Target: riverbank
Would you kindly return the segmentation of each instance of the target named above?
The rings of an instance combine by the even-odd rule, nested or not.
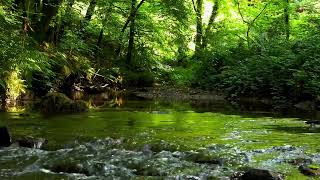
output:
[[[276,111],[304,111],[313,112],[320,111],[320,107],[319,100],[315,100],[313,101],[309,100],[298,102],[300,103],[292,104],[288,102],[283,102],[281,105],[270,98],[248,97],[244,96],[232,99],[224,94],[224,92],[216,90],[212,90],[210,91],[197,88],[182,88],[166,87],[156,86],[154,87],[134,88],[130,88],[126,91],[127,95],[132,96],[143,99],[147,99],[149,100],[156,99],[164,101],[177,101],[186,102],[205,103],[216,102],[229,103],[238,107],[245,106],[256,106],[263,107],[267,109],[273,109]]]

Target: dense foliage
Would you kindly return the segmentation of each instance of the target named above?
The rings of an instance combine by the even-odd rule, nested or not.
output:
[[[8,98],[15,99],[27,91],[31,91],[37,96],[42,96],[53,90],[61,91],[67,94],[72,88],[85,90],[87,86],[92,86],[98,83],[109,87],[140,86],[152,86],[155,82],[165,85],[173,85],[183,87],[191,86],[224,91],[229,99],[234,101],[244,96],[267,97],[280,104],[290,104],[308,100],[320,100],[320,59],[319,55],[320,45],[320,3],[316,0],[178,0],[174,1],[164,0],[10,0],[0,2],[0,90],[3,102]]]

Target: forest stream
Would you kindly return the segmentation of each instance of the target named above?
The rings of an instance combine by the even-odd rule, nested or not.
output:
[[[303,122],[310,117],[302,115],[275,116],[273,112],[257,110],[245,111],[236,110],[223,103],[217,103],[204,107],[199,105],[184,103],[165,103],[158,101],[135,101],[131,100],[119,107],[108,107],[96,109],[86,113],[80,113],[49,116],[34,114],[23,116],[18,113],[0,113],[0,125],[8,127],[13,139],[25,136],[41,137],[48,140],[48,144],[42,149],[37,149],[12,146],[0,149],[0,179],[142,179],[229,179],[235,172],[240,171],[249,167],[265,169],[283,174],[286,179],[309,179],[300,173],[298,168],[301,163],[308,162],[316,165],[320,165],[320,149],[319,145],[320,131],[319,127],[311,127]]]

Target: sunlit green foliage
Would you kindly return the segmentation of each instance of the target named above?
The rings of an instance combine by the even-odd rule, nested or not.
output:
[[[288,1],[278,0],[261,1],[229,0],[216,1],[212,0],[179,0],[175,1],[165,0],[134,0],[130,1],[114,0],[50,0],[48,5],[37,6],[40,2],[35,0],[8,1],[0,6],[0,74],[1,78],[0,85],[6,89],[7,77],[13,72],[19,71],[18,76],[22,84],[34,91],[44,90],[57,89],[71,76],[75,76],[68,86],[85,82],[91,84],[98,75],[100,81],[121,78],[130,86],[149,86],[156,82],[180,86],[195,86],[208,89],[219,89],[225,91],[231,100],[244,96],[268,97],[283,101],[298,101],[316,98],[319,94],[319,48],[320,4],[315,0]],[[203,3],[202,7],[196,6]]]

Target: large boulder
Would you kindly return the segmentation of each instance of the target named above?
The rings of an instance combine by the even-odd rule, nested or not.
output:
[[[8,130],[7,127],[0,127],[0,147],[7,147],[11,145],[11,138]]]
[[[38,104],[39,108],[42,113],[54,113],[73,112],[84,112],[88,111],[89,108],[86,102],[82,101],[74,101],[69,98],[65,95],[61,93],[49,93],[41,99],[40,103]]]
[[[267,170],[261,169],[249,169],[249,170],[243,173],[235,173],[235,175],[230,179],[237,180],[281,180],[285,179],[282,177],[284,176],[279,173]]]

